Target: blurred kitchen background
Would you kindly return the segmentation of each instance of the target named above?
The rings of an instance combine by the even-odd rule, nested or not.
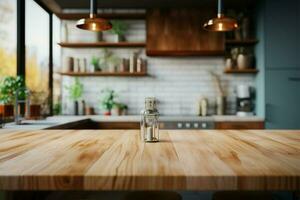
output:
[[[3,80],[8,76],[25,75],[26,86],[32,91],[32,101],[41,106],[40,115],[46,116],[53,115],[139,115],[144,106],[145,97],[155,97],[158,103],[159,112],[163,115],[180,116],[200,116],[223,115],[254,116],[266,119],[266,128],[299,128],[299,124],[295,119],[299,118],[298,108],[299,92],[299,61],[296,56],[299,49],[299,26],[288,26],[299,23],[299,1],[295,0],[289,5],[283,2],[265,1],[224,1],[226,15],[236,18],[241,28],[231,33],[209,33],[202,29],[202,24],[216,14],[216,1],[189,2],[161,5],[147,3],[142,5],[134,1],[127,4],[114,5],[105,0],[99,6],[98,12],[112,21],[114,29],[101,34],[78,29],[76,25],[77,20],[88,13],[89,1],[80,1],[76,2],[59,0],[53,2],[28,0],[23,3],[25,13],[16,11],[22,9],[18,0],[0,0],[0,58],[1,62],[0,76]],[[18,46],[16,41],[24,40],[25,50]],[[25,19],[25,27],[17,28],[17,23]],[[280,18],[276,15],[279,10],[283,13]],[[278,29],[278,24],[285,26]],[[286,94],[285,91],[295,91]],[[286,18],[284,14],[290,13]]]

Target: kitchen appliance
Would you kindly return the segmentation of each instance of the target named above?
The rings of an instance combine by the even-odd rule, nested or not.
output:
[[[237,116],[252,116],[254,115],[253,110],[253,98],[251,94],[251,87],[247,85],[239,85],[236,90],[237,96],[236,102],[237,104]]]
[[[222,0],[218,0],[218,11],[217,18],[210,19],[208,22],[204,24],[203,28],[206,30],[211,31],[221,32],[232,31],[238,28],[239,27],[236,19],[231,18],[227,17],[223,14],[222,5]]]

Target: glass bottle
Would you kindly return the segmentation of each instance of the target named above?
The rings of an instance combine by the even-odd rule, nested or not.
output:
[[[158,142],[159,140],[159,123],[158,119],[159,117],[159,113],[157,110],[156,106],[156,102],[155,98],[151,97],[147,97],[145,100],[145,109],[141,114],[141,137],[144,142]]]

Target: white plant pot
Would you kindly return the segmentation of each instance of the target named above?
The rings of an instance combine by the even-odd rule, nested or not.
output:
[[[114,37],[114,42],[118,43],[124,41],[125,39],[123,35],[121,35],[115,34]]]

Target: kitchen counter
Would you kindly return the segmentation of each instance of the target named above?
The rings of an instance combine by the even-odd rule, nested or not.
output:
[[[6,129],[25,130],[37,130],[53,128],[66,128],[75,124],[82,123],[89,120],[89,118],[84,116],[72,117],[68,117],[61,116],[57,117],[49,117],[45,119],[41,120],[24,120],[23,119],[22,124],[18,125],[13,122],[5,124],[4,128],[2,129]]]
[[[91,115],[89,116],[58,116],[48,117],[47,119],[34,121],[35,120],[25,120],[26,125],[17,125],[14,123],[10,123],[6,124],[4,128],[7,129],[37,130],[41,129],[58,128],[67,127],[77,123],[83,122],[86,120],[92,120],[98,122],[140,122],[140,115],[114,116],[109,116]],[[232,115],[224,116],[210,116],[206,117],[192,116],[161,116],[160,121],[204,121],[225,122],[263,122],[264,120],[263,118],[255,116],[249,117],[240,117]]]
[[[32,131],[18,130],[0,130],[0,154],[0,190],[7,190],[300,190],[300,131],[268,131],[264,130],[230,131],[217,131],[213,130],[191,131],[183,130],[161,131],[161,143],[142,143],[140,139],[138,130],[39,130]]]
[[[161,117],[160,115],[160,121],[195,121],[199,120],[208,121],[208,120],[219,121],[264,121],[264,118],[258,117],[257,116],[241,117],[233,115],[226,115],[218,116],[216,115],[203,117],[197,116],[166,116],[162,115]],[[139,115],[135,115],[115,116],[106,116],[96,115],[92,115],[90,116],[56,116],[48,118],[50,119],[80,119],[87,118],[91,119],[95,121],[104,122],[138,122],[140,121],[140,117]]]

